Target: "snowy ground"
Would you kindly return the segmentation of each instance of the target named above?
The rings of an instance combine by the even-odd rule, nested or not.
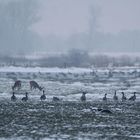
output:
[[[0,69],[0,131],[0,138],[7,139],[38,139],[40,138],[44,140],[48,139],[51,140],[58,138],[59,139],[119,139],[140,139],[140,125],[139,121],[140,115],[139,110],[140,112],[140,68],[116,68],[112,69],[113,76],[109,76],[109,69],[98,69],[94,70],[94,74],[92,69],[74,68],[65,69],[55,68],[23,68],[9,67],[5,67]],[[30,80],[34,80],[38,82],[41,86],[45,88],[45,93],[47,97],[46,101],[42,102],[40,101],[40,97],[43,92],[36,90],[30,92],[29,83]],[[16,91],[16,95],[18,99],[16,102],[11,102],[10,100],[12,93],[11,87],[14,83],[15,80],[22,80],[22,88],[20,91]],[[128,98],[133,95],[133,92],[136,91],[137,98],[135,102],[126,101],[125,103],[122,103],[121,98],[121,94],[122,90]],[[97,111],[91,110],[94,108],[100,108],[112,110],[113,114],[103,114]],[[87,91],[87,103],[80,103],[80,96],[83,91]],[[21,99],[24,95],[26,91],[29,92],[29,100],[27,103],[23,103]],[[63,100],[58,103],[52,102],[53,95],[58,97]],[[112,98],[116,89],[117,95],[119,98],[119,102],[114,102]],[[101,100],[106,92],[107,94],[108,101],[105,103]]]

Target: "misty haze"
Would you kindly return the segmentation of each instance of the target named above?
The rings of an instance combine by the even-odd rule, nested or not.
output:
[[[140,12],[139,7],[140,2],[138,0],[132,1],[133,0],[116,1],[106,0],[108,1],[100,0],[102,1],[94,0],[76,0],[78,1],[72,0],[56,0],[52,1],[48,0],[7,0],[5,1],[1,0],[0,3],[1,8],[0,9],[1,18],[0,19],[0,40],[1,44],[0,46],[1,52],[0,50],[2,64],[10,65],[14,64],[19,65],[17,57],[25,61],[25,65],[29,65],[29,61],[33,61],[33,59],[39,59],[39,61],[34,62],[39,66],[57,66],[62,67],[64,63],[68,66],[72,66],[71,57],[69,53],[72,51],[77,55],[77,52],[80,59],[84,56],[79,56],[80,55],[86,55],[87,60],[83,59],[88,63],[73,65],[75,66],[85,66],[94,65],[95,61],[93,57],[96,57],[97,55],[101,55],[111,61],[113,55],[113,59],[119,59],[115,57],[120,55],[121,59],[125,54],[125,57],[130,57],[131,61],[129,65],[136,63],[138,64],[140,47],[139,48],[140,40],[140,26],[139,28],[140,21],[138,17]],[[45,63],[39,58],[45,59]],[[113,62],[106,62],[108,65]],[[68,62],[64,62],[65,59]],[[119,60],[116,60],[116,64]]]
[[[127,140],[140,139],[140,47],[140,0],[0,0],[0,139],[5,140],[29,140],[69,140],[67,139],[76,140],[109,140]]]

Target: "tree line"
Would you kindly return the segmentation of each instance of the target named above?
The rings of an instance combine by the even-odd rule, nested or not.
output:
[[[117,56],[111,56],[103,54],[90,54],[89,52],[77,49],[71,49],[71,50],[64,54],[57,55],[51,56],[48,57],[47,55],[43,57],[39,58],[30,59],[24,56],[24,57],[6,56],[1,56],[0,59],[0,65],[3,66],[17,66],[32,67],[36,66],[43,67],[61,67],[65,68],[70,67],[108,67],[113,67],[132,66],[140,66],[140,57],[136,56],[123,55]]]

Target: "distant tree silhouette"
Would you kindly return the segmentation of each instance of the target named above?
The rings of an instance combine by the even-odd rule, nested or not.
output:
[[[37,34],[36,34],[31,30],[31,26],[39,20],[39,18],[37,15],[37,5],[36,0],[10,0],[9,2],[1,1],[0,4],[0,41],[1,43],[0,47],[4,50],[3,51],[7,52],[7,55],[10,52],[22,52],[22,53],[26,50],[30,51],[29,50],[37,43]]]

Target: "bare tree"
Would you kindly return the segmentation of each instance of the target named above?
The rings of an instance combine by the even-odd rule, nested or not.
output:
[[[0,37],[1,47],[4,48],[5,52],[7,52],[7,54],[10,52],[24,52],[25,50],[29,50],[28,51],[38,42],[34,43],[36,38],[37,40],[37,35],[30,29],[32,25],[38,21],[39,19],[37,15],[37,5],[36,0],[10,0],[7,2],[0,2]]]
[[[90,6],[89,11],[89,16],[90,14],[89,19],[89,24],[88,39],[88,47],[90,48],[95,46],[96,36],[98,31],[97,30],[99,27],[98,21],[99,17],[99,9],[95,8],[92,4],[92,6]]]

